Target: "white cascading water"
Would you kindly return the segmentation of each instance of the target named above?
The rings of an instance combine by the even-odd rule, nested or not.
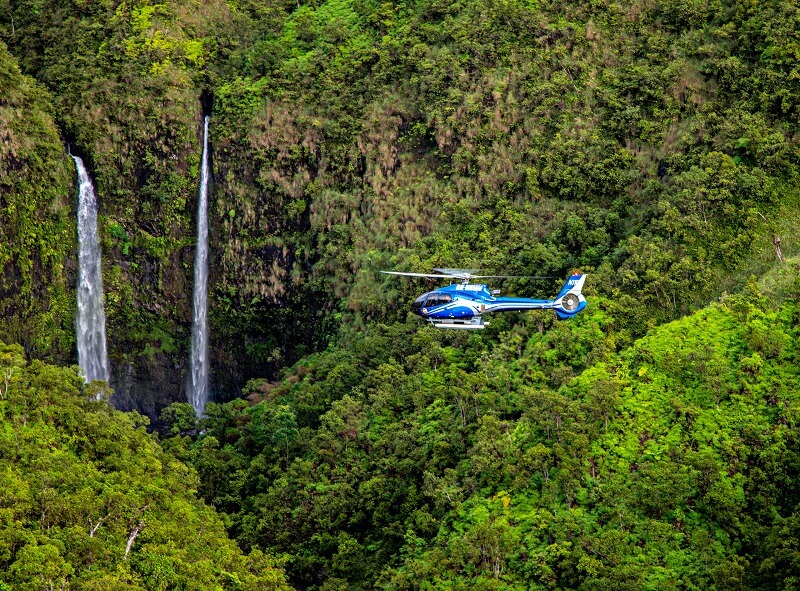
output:
[[[77,336],[78,362],[84,373],[87,383],[96,380],[109,380],[109,368],[106,345],[106,334],[101,266],[101,253],[97,222],[97,202],[93,186],[83,162],[79,156],[72,156],[75,162],[79,179],[78,218],[78,276],[77,297],[78,309],[76,322]]]
[[[207,219],[209,174],[208,137],[209,117],[206,115],[204,122],[203,146],[197,220],[197,243],[194,270],[193,320],[191,338],[190,373],[188,387],[188,400],[193,406],[198,417],[203,415],[205,405],[208,399],[208,375],[209,371],[208,360],[207,303],[208,263],[208,223]]]

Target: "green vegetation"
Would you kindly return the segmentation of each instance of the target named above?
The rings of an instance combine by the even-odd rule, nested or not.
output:
[[[300,363],[280,383],[252,382],[246,390],[258,404],[237,401],[208,407],[201,431],[184,453],[201,477],[199,493],[219,509],[241,546],[285,554],[291,581],[301,589],[791,589],[800,557],[795,541],[800,508],[799,372],[797,343],[800,312],[793,302],[774,308],[752,283],[748,292],[661,327],[617,354],[613,343],[619,332],[608,302],[594,298],[584,314],[571,321],[536,327],[537,315],[484,337],[409,325],[373,326],[342,349],[332,349]],[[196,430],[191,409],[183,403],[169,408],[170,446],[183,450]]]
[[[0,0],[0,340],[21,344],[0,347],[0,588],[285,588],[288,582],[303,590],[796,589],[800,570],[800,470],[798,328],[800,201],[800,10],[793,2],[490,0],[294,0],[124,1]],[[589,308],[569,323],[539,313],[501,315],[482,333],[436,332],[407,315],[407,303],[429,284],[380,276],[378,269],[426,271],[435,266],[479,268],[492,273],[563,276],[577,266],[588,273]],[[74,172],[64,144],[83,155],[97,185],[112,373],[120,405],[147,409],[159,423],[161,444],[139,415],[116,413],[67,367],[74,359]],[[189,339],[194,224],[203,113],[212,116],[211,277],[212,389],[220,395],[199,423],[181,396]],[[521,294],[555,287],[513,279],[502,287]]]
[[[691,311],[774,265],[773,236],[781,237],[786,257],[797,254],[798,98],[796,6],[775,0],[747,6],[637,0],[600,3],[524,0],[396,3],[361,0],[173,3],[153,1],[76,3],[8,0],[0,19],[0,37],[12,48],[23,70],[49,89],[55,121],[91,164],[100,194],[109,294],[108,318],[111,354],[119,366],[161,356],[161,367],[180,367],[187,348],[192,239],[203,103],[210,110],[215,182],[211,203],[213,356],[217,365],[231,368],[217,388],[234,395],[247,378],[271,374],[333,341],[341,323],[360,329],[371,321],[394,321],[414,287],[376,276],[380,267],[422,271],[434,266],[479,267],[492,272],[563,275],[575,266],[590,272],[599,291],[620,305],[614,313],[633,336]],[[44,334],[22,335],[14,340],[45,339]]]
[[[419,2],[408,4],[330,1],[303,5],[250,47],[247,68],[215,95],[217,146],[248,157],[217,160],[224,177],[218,213],[237,212],[222,223],[229,240],[223,260],[224,282],[240,292],[242,300],[278,298],[311,264],[310,285],[335,296],[333,309],[343,304],[355,324],[386,316],[386,308],[410,296],[376,279],[375,269],[389,267],[420,271],[439,265],[561,275],[574,266],[593,271],[594,280],[621,305],[617,314],[634,334],[684,314],[723,290],[740,287],[752,271],[773,260],[770,220],[785,202],[797,203],[797,104],[769,99],[789,95],[779,79],[794,78],[793,69],[771,55],[798,44],[785,23],[797,20],[797,10],[782,2],[763,3],[750,9],[641,2],[597,4],[559,2]],[[296,211],[307,212],[311,234],[294,231]],[[281,232],[282,253],[269,239]],[[797,223],[781,232],[791,242]]]
[[[16,62],[0,41],[0,172],[0,304],[0,316],[5,319],[0,328],[0,339],[25,343],[28,354],[39,358],[66,363],[74,341],[72,322],[75,308],[75,296],[68,287],[67,274],[75,269],[69,258],[77,240],[67,198],[73,186],[72,164],[61,146],[51,111],[51,96],[32,79],[21,74]]]
[[[50,90],[49,110],[58,125],[63,139],[84,157],[94,180],[100,205],[100,227],[103,238],[110,354],[118,367],[145,363],[153,349],[167,358],[160,363],[171,366],[178,365],[188,343],[176,354],[169,343],[160,343],[164,331],[155,326],[162,316],[172,338],[189,337],[185,325],[192,311],[184,289],[191,286],[191,250],[202,129],[200,95],[206,65],[226,36],[209,24],[199,3],[105,2],[36,2],[4,2],[2,37],[14,52],[22,69]],[[68,183],[57,188],[61,198],[74,203],[74,191]],[[71,166],[62,143],[58,147],[59,169]],[[71,353],[69,343],[59,351],[64,358]],[[14,340],[28,343],[27,337],[14,335]]]
[[[257,550],[245,557],[228,538],[217,514],[193,495],[198,485],[196,473],[163,451],[144,428],[148,420],[134,412],[126,414],[113,410],[107,402],[104,383],[85,384],[76,367],[60,368],[35,361],[26,364],[21,347],[0,344],[0,588],[26,590],[55,589],[221,589],[240,590],[287,589],[277,561]]]

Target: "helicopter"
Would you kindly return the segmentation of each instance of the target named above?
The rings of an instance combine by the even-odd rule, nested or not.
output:
[[[436,328],[455,329],[482,329],[490,323],[484,321],[483,315],[492,312],[533,310],[538,309],[553,309],[560,320],[572,318],[586,307],[586,300],[581,291],[587,275],[576,271],[568,279],[556,297],[550,300],[510,297],[499,297],[500,290],[490,290],[486,284],[470,283],[472,279],[506,278],[533,278],[540,279],[545,277],[490,275],[474,275],[472,271],[436,268],[437,274],[431,274],[391,271],[380,271],[385,274],[402,276],[451,279],[451,284],[420,295],[411,305],[411,311],[425,319]],[[457,284],[454,280],[461,280]]]

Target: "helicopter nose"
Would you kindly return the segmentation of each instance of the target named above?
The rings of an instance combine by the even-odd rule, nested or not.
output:
[[[410,309],[413,313],[418,315],[422,315],[421,310],[423,305],[426,300],[428,294],[426,293],[419,297],[410,305]]]

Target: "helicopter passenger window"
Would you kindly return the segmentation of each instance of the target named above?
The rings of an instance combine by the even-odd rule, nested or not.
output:
[[[450,294],[436,293],[431,293],[427,299],[426,304],[425,302],[426,307],[432,307],[452,302],[452,297]]]

